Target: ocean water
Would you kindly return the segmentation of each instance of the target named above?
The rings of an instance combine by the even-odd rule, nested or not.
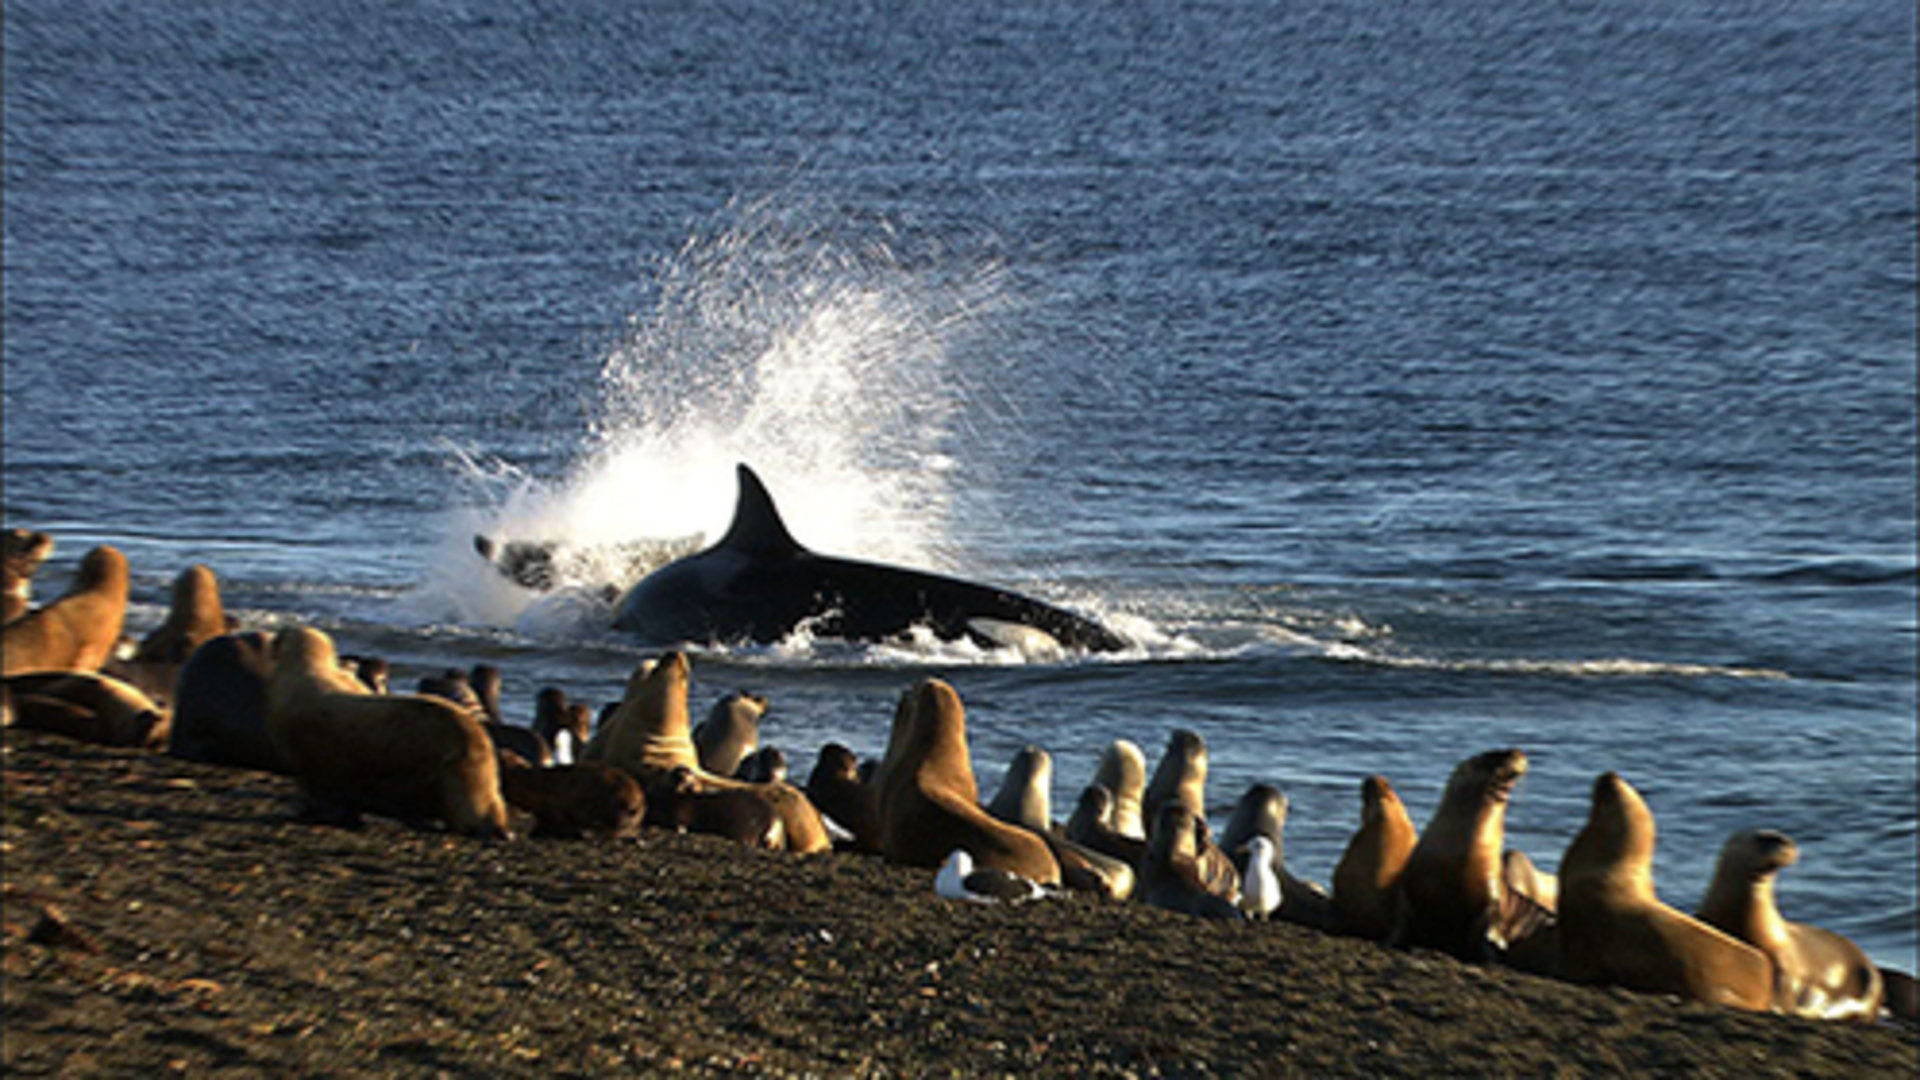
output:
[[[1424,822],[1454,762],[1488,747],[1521,745],[1534,765],[1509,815],[1509,840],[1550,870],[1583,821],[1592,777],[1619,769],[1659,816],[1659,891],[1690,908],[1733,829],[1783,829],[1804,852],[1779,887],[1787,916],[1848,933],[1884,963],[1916,965],[1915,13],[1902,3],[988,5],[375,3],[150,5],[16,0],[4,8],[4,516],[59,540],[38,594],[55,596],[87,546],[111,541],[134,561],[136,631],[160,621],[171,576],[197,560],[219,572],[229,607],[255,626],[312,623],[395,664],[403,684],[442,667],[494,662],[523,721],[540,685],[604,702],[648,649],[610,629],[593,564],[544,597],[508,586],[472,553],[472,534],[590,544],[722,532],[738,460],[765,476],[797,537],[819,550],[923,566],[1016,587],[1105,619],[1140,643],[1123,656],[1052,659],[934,644],[864,647],[808,639],[696,653],[696,708],[738,686],[773,697],[764,733],[805,771],[823,741],[879,753],[897,693],[929,673],[961,690],[984,791],[1028,741],[1052,750],[1062,817],[1109,740],[1127,736],[1155,755],[1178,726],[1207,738],[1215,819],[1259,779],[1289,793],[1289,865],[1324,881],[1357,821],[1359,779],[1383,772]]]

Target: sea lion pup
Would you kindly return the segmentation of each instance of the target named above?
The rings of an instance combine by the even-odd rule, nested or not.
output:
[[[1854,942],[1832,931],[1783,919],[1777,907],[1775,889],[1777,872],[1798,862],[1798,846],[1784,834],[1769,830],[1743,830],[1732,834],[1721,850],[1712,879],[1697,914],[1702,921],[1760,950],[1774,963],[1773,1006],[1781,1012],[1810,1018],[1878,1020],[1884,999],[1884,984],[1880,971]]]
[[[715,787],[689,765],[675,766],[657,787],[658,795],[650,801],[649,822],[677,830],[718,836],[753,847],[780,850],[789,848],[783,818],[775,806],[750,786]]]
[[[1143,863],[1147,850],[1146,840],[1121,834],[1111,823],[1114,796],[1102,783],[1091,783],[1083,790],[1065,830],[1067,838],[1080,845],[1121,861],[1137,869]]]
[[[498,725],[506,723],[500,704],[502,681],[502,674],[496,665],[478,664],[469,669],[467,682],[487,722]]]
[[[784,752],[773,746],[764,746],[742,761],[734,775],[736,779],[752,783],[787,782],[789,774],[789,762]]]
[[[1142,802],[1146,784],[1146,767],[1144,754],[1138,745],[1128,740],[1120,739],[1110,743],[1099,760],[1092,783],[1105,787],[1112,797],[1112,805],[1106,822],[1121,835],[1140,841],[1144,847],[1147,834]]]
[[[1026,828],[1043,838],[1061,868],[1063,885],[1070,890],[1096,892],[1118,899],[1128,898],[1136,884],[1136,874],[1131,863],[1082,845],[1065,836],[1052,822],[1050,792],[1053,766],[1050,754],[1041,747],[1030,745],[1017,752],[993,800],[986,807],[994,818]]]
[[[714,775],[735,776],[743,761],[758,748],[759,722],[768,707],[768,698],[736,690],[715,703],[708,715],[694,730],[692,736],[701,768]]]
[[[437,675],[424,676],[418,681],[418,694],[436,696],[472,713],[483,722],[487,719],[481,701],[470,682],[466,673],[455,669],[447,669]]]
[[[549,686],[541,689],[536,696],[535,715],[530,729],[551,747],[555,764],[571,764],[581,761],[585,746],[591,734],[592,714],[589,706],[580,702],[569,702],[564,691],[557,687]]]
[[[15,724],[26,729],[46,731],[101,745],[156,750],[165,749],[169,731],[169,719],[166,710],[133,685],[112,677],[90,672],[38,672],[8,677],[4,683],[14,698]]]
[[[1560,866],[1559,953],[1561,976],[1575,982],[1617,985],[1633,991],[1670,994],[1757,1011],[1767,1010],[1772,1003],[1773,964],[1762,952],[1658,900],[1653,886],[1652,866],[1656,832],[1653,816],[1638,793],[1614,771],[1600,775],[1593,785],[1589,818],[1563,855]]]
[[[353,669],[356,676],[365,688],[372,693],[384,695],[390,693],[390,666],[384,658],[375,656],[357,658]]]
[[[503,749],[499,754],[502,793],[509,805],[535,816],[531,836],[577,839],[587,834],[604,834],[613,839],[637,838],[648,809],[640,784],[624,773],[607,765],[590,764],[537,768],[518,754]]]
[[[1231,858],[1243,880],[1250,876],[1251,840],[1266,838],[1269,857],[1269,870],[1280,890],[1281,901],[1276,905],[1278,918],[1315,929],[1329,930],[1333,923],[1332,900],[1319,884],[1293,875],[1286,867],[1284,857],[1284,829],[1289,806],[1288,798],[1275,785],[1257,783],[1250,786],[1238,802],[1220,841],[1220,846]]]
[[[813,768],[806,782],[805,793],[818,810],[851,837],[843,846],[867,854],[879,854],[879,828],[877,814],[877,791],[861,778],[861,762],[851,749],[839,743],[827,743],[820,748]]]
[[[54,550],[54,542],[48,534],[16,527],[7,529],[0,541],[0,555],[4,555],[0,567],[0,623],[10,622],[27,613],[31,605],[31,579]]]
[[[1333,874],[1332,900],[1338,932],[1377,941],[1385,941],[1392,931],[1397,911],[1397,886],[1400,875],[1419,838],[1406,809],[1386,777],[1374,774],[1361,782],[1361,826],[1349,841]]]
[[[1196,733],[1186,728],[1174,731],[1146,789],[1142,807],[1147,821],[1157,821],[1160,807],[1169,798],[1178,798],[1197,818],[1206,818],[1205,787],[1208,770],[1208,753],[1204,740]],[[1116,801],[1121,794],[1115,789]]]
[[[1215,918],[1244,919],[1244,914],[1237,905],[1240,890],[1236,881],[1224,892],[1218,881],[1210,882],[1202,864],[1208,856],[1201,845],[1205,824],[1178,799],[1167,799],[1156,816],[1146,857],[1141,867],[1135,896],[1148,904],[1181,913]],[[1213,850],[1231,873],[1231,864],[1217,848]]]
[[[897,710],[894,730],[890,734],[890,760],[880,769],[878,810],[882,853],[891,862],[930,869],[938,867],[956,847],[965,849],[978,867],[1006,870],[1044,885],[1061,884],[1060,866],[1045,841],[1033,831],[995,819],[978,804],[978,791],[966,739],[964,708],[957,693],[944,681],[929,678],[915,685],[903,710]]]
[[[472,713],[432,695],[368,695],[356,677],[339,667],[332,639],[310,627],[281,630],[272,644],[273,670],[267,682],[266,730],[278,751],[287,760],[308,802],[308,815],[353,825],[365,811],[413,821],[438,818],[457,832],[487,838],[509,838],[507,810],[501,794],[494,746]]]
[[[114,547],[103,545],[88,551],[70,588],[57,600],[8,622],[0,632],[0,676],[43,671],[97,671],[111,657],[120,637],[130,588],[129,568],[125,557]]]
[[[262,632],[218,636],[201,644],[183,665],[176,683],[169,755],[187,760],[289,774],[293,771],[268,736],[266,726],[266,687],[273,668],[271,640]]]
[[[831,839],[817,811],[799,790],[785,783],[753,784],[709,773],[700,767],[692,741],[688,714],[689,664],[683,653],[669,651],[655,663],[641,665],[631,678],[616,710],[603,722],[594,739],[601,742],[606,762],[631,774],[646,788],[650,801],[672,793],[673,769],[687,766],[702,791],[743,789],[768,802],[780,817],[786,850],[803,854],[831,850]]]
[[[1508,943],[1500,918],[1506,897],[1501,875],[1505,814],[1513,790],[1528,768],[1527,756],[1517,748],[1488,751],[1461,762],[1451,773],[1440,803],[1419,838],[1400,875],[1395,926],[1388,938],[1389,945],[1435,947],[1466,961],[1488,960]]]

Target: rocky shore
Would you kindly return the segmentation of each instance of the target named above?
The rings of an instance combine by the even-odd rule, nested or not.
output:
[[[358,832],[296,823],[292,781],[10,729],[5,732],[0,1063],[9,1075],[374,1075],[567,1077],[630,1073],[887,1076],[1018,1074],[1352,1076],[1448,1075],[1913,1076],[1920,1071],[1920,1033],[1908,1025],[1819,1023],[1581,987],[1276,925],[1231,925],[1076,894],[1009,908],[937,900],[928,874],[846,854],[798,858],[649,829],[638,844],[522,840],[492,844],[375,821]]]

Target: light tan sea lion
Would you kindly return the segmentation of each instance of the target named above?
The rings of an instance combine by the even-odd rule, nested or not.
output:
[[[1060,866],[1043,839],[1030,830],[1000,821],[979,805],[977,785],[966,740],[964,708],[956,691],[942,680],[926,679],[916,685],[891,734],[892,760],[882,767],[878,812],[883,855],[890,861],[911,866],[937,869],[956,848],[967,851],[977,866],[1008,871],[1047,886],[1061,883]]]
[[[1020,825],[1043,835],[1052,831],[1050,792],[1053,772],[1052,757],[1044,748],[1029,744],[1018,751],[1010,764],[994,797],[987,805],[988,812],[1000,820]]]
[[[759,723],[770,703],[766,697],[736,690],[715,703],[708,715],[694,730],[692,736],[701,767],[707,772],[720,776],[735,776],[744,760],[759,748]]]
[[[99,745],[156,750],[165,749],[171,725],[166,710],[134,686],[112,677],[90,672],[38,672],[8,677],[4,683],[14,697],[17,725],[24,728],[47,731]]]
[[[1114,801],[1112,793],[1101,783],[1090,783],[1082,792],[1074,813],[1069,819],[1065,831],[1067,838],[1078,844],[1118,860],[1138,870],[1146,856],[1147,844],[1144,839],[1123,835],[1111,823]]]
[[[277,634],[273,648],[274,669],[267,683],[266,727],[270,739],[291,767],[312,812],[352,824],[364,810],[407,820],[440,819],[457,832],[487,838],[509,838],[507,808],[501,793],[494,747],[473,713],[431,695],[368,695],[357,676],[340,667],[332,639],[318,630],[292,627]]]
[[[1249,876],[1247,864],[1253,838],[1263,837],[1269,841],[1269,867],[1279,886],[1281,902],[1271,915],[1282,920],[1320,930],[1330,930],[1334,921],[1331,899],[1325,889],[1317,883],[1294,875],[1286,866],[1284,832],[1290,801],[1272,784],[1254,783],[1240,798],[1221,837],[1220,846],[1232,859],[1243,880]]]
[[[854,850],[872,854],[880,854],[876,788],[860,778],[860,761],[852,750],[840,743],[830,743],[821,747],[805,788],[807,796],[820,812],[833,820],[853,838],[846,845]]]
[[[1145,842],[1147,834],[1143,806],[1146,778],[1145,756],[1139,746],[1129,740],[1119,739],[1110,744],[1102,754],[1092,782],[1104,786],[1111,796],[1112,803],[1107,823],[1121,835]]]
[[[45,671],[97,671],[111,656],[120,636],[129,594],[129,572],[126,559],[117,549],[102,545],[86,553],[73,584],[58,600],[7,623],[0,633],[0,676]]]
[[[1205,791],[1209,760],[1205,742],[1197,733],[1187,729],[1174,731],[1145,791],[1143,810],[1148,821],[1157,821],[1160,807],[1167,798],[1176,798],[1196,816],[1204,820],[1206,816]]]
[[[1757,1011],[1769,1010],[1773,997],[1773,964],[1761,951],[1661,902],[1655,894],[1652,867],[1656,831],[1653,816],[1639,794],[1615,772],[1606,772],[1593,785],[1589,818],[1565,853],[1560,863],[1559,949],[1561,976],[1575,982],[1617,985],[1633,991],[1670,994]]]
[[[132,658],[135,662],[181,665],[201,643],[228,632],[228,621],[221,602],[217,579],[207,566],[195,564],[182,571],[173,582],[169,613],[163,623],[142,639]]]
[[[1238,920],[1246,918],[1238,906],[1239,892],[1237,881],[1224,890],[1218,880],[1212,880],[1203,863],[1208,862],[1205,825],[1178,797],[1164,800],[1150,836],[1148,852],[1140,870],[1135,897],[1151,905],[1186,914]],[[1216,847],[1212,852],[1231,874],[1233,866]]]
[[[33,576],[54,551],[54,542],[48,534],[16,527],[7,529],[0,537],[0,618],[0,625],[9,622],[27,613],[31,605],[31,584]]]
[[[1337,927],[1341,933],[1383,942],[1393,930],[1398,904],[1397,888],[1399,877],[1419,838],[1404,805],[1385,776],[1373,775],[1361,782],[1362,811],[1360,827],[1350,840],[1334,872],[1332,897]]]
[[[692,740],[687,705],[691,669],[684,654],[670,651],[653,664],[642,664],[630,678],[623,699],[602,724],[594,739],[603,743],[606,762],[631,774],[645,786],[650,800],[669,795],[680,784],[672,776],[674,768],[686,766],[702,791],[742,788],[769,802],[781,819],[783,840],[788,851],[804,854],[831,850],[831,839],[815,808],[797,788],[785,783],[753,784],[709,773],[701,767]]]
[[[1817,927],[1785,920],[1778,911],[1775,890],[1777,872],[1796,863],[1800,854],[1793,841],[1776,830],[1745,830],[1733,834],[1722,848],[1713,877],[1697,914],[1701,920],[1762,951],[1774,965],[1773,1004],[1780,1012],[1819,1019],[1877,1020],[1885,998],[1882,974],[1857,945],[1842,935]]]
[[[623,772],[600,763],[538,768],[514,752],[503,750],[499,752],[502,792],[509,805],[535,816],[531,836],[579,839],[590,833],[616,839],[637,838],[647,812],[646,798],[638,782]]]
[[[1435,947],[1464,960],[1487,960],[1507,944],[1500,916],[1506,893],[1501,875],[1505,815],[1514,787],[1527,771],[1527,756],[1517,748],[1484,752],[1460,763],[1452,772],[1439,805],[1420,836],[1399,878],[1396,925],[1388,940],[1391,945]]]

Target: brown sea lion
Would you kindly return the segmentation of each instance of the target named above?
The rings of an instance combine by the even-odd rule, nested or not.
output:
[[[262,632],[218,636],[201,644],[182,667],[176,682],[169,755],[187,760],[290,774],[291,768],[266,733],[266,686],[273,668],[271,640]]]
[[[564,690],[555,686],[544,686],[536,694],[534,718],[530,728],[551,744],[567,721],[569,706],[568,697]]]
[[[1362,807],[1361,826],[1350,840],[1334,872],[1332,898],[1336,924],[1341,933],[1383,942],[1393,930],[1397,909],[1397,886],[1399,877],[1419,838],[1404,805],[1385,776],[1374,775],[1361,781]]]
[[[1282,920],[1320,930],[1330,929],[1334,920],[1331,899],[1324,888],[1317,883],[1294,875],[1285,864],[1284,830],[1290,802],[1276,786],[1255,782],[1240,798],[1221,837],[1220,846],[1232,859],[1243,880],[1248,876],[1247,864],[1251,841],[1258,836],[1269,840],[1269,868],[1280,889],[1281,902],[1271,914]]]
[[[1517,748],[1484,752],[1460,763],[1452,772],[1439,805],[1420,836],[1400,875],[1395,928],[1388,938],[1390,945],[1435,947],[1464,960],[1488,960],[1508,943],[1500,917],[1506,894],[1501,874],[1505,815],[1514,787],[1527,772],[1527,756]]]
[[[721,776],[735,776],[745,759],[756,751],[759,741],[759,722],[768,707],[768,698],[736,690],[716,702],[705,719],[694,729],[692,737],[701,766],[707,772]]]
[[[374,695],[339,665],[333,641],[324,633],[308,628],[290,628],[277,634],[273,647],[273,671],[267,682],[266,730],[278,751],[290,765],[313,814],[352,824],[366,811],[413,821],[440,819],[457,832],[488,838],[510,837],[494,746],[472,713],[432,695]]]
[[[157,750],[165,748],[169,733],[169,717],[165,709],[130,683],[92,672],[41,672],[10,676],[4,683],[13,696],[16,725],[27,729],[47,731],[100,745]]]
[[[1030,830],[995,819],[981,807],[967,743],[964,710],[958,694],[945,682],[928,678],[915,686],[890,735],[891,759],[881,770],[878,808],[882,853],[891,862],[932,869],[940,866],[955,848],[965,849],[978,867],[1005,870],[1044,885],[1059,885],[1061,878],[1059,864],[1042,838]]]
[[[357,678],[368,691],[377,694],[390,694],[390,664],[383,658],[375,656],[356,658],[353,669]]]
[[[1146,784],[1145,757],[1139,746],[1128,740],[1120,739],[1110,744],[1102,754],[1092,782],[1106,788],[1113,800],[1107,823],[1122,836],[1145,842],[1147,834],[1142,801]]]
[[[631,774],[647,788],[649,800],[656,798],[656,789],[665,790],[675,768],[687,766],[703,791],[743,788],[768,801],[782,820],[782,838],[789,851],[802,854],[831,850],[831,839],[817,811],[799,790],[786,783],[751,784],[706,772],[700,765],[692,740],[687,707],[690,674],[688,661],[683,653],[668,652],[655,663],[642,664],[630,678],[621,702],[594,736],[604,747],[605,761]]]
[[[783,818],[773,804],[750,787],[714,787],[690,766],[676,766],[656,789],[658,795],[651,801],[650,822],[680,831],[719,836],[745,845],[776,850],[788,848]]]
[[[116,548],[104,545],[92,549],[82,560],[75,581],[59,599],[6,623],[0,634],[0,676],[45,671],[97,671],[111,657],[120,637],[130,588],[128,562]]]
[[[538,768],[512,751],[499,751],[501,790],[508,804],[535,816],[531,836],[577,839],[591,833],[616,839],[637,838],[648,807],[640,784],[624,773],[607,765],[589,764]]]
[[[1067,838],[1083,846],[1121,861],[1137,869],[1146,857],[1147,845],[1146,840],[1121,834],[1111,823],[1114,801],[1112,793],[1101,783],[1091,783],[1083,790],[1073,815],[1069,818],[1065,831]]]
[[[169,614],[160,626],[143,638],[133,657],[136,662],[182,664],[201,643],[228,632],[228,622],[222,604],[217,580],[212,570],[203,565],[195,564],[182,571],[173,582]]]
[[[1702,921],[1758,949],[1774,963],[1773,1004],[1780,1012],[1819,1019],[1878,1020],[1884,1000],[1884,984],[1880,971],[1854,942],[1832,931],[1783,919],[1777,907],[1775,889],[1777,872],[1798,862],[1798,846],[1783,834],[1770,830],[1743,830],[1732,834],[1721,850],[1712,879],[1697,914]]]
[[[31,605],[31,583],[34,575],[54,550],[54,542],[48,534],[16,527],[7,529],[0,538],[0,597],[0,625],[9,622],[27,613]]]
[[[1633,991],[1670,994],[1757,1011],[1767,1010],[1772,1004],[1773,963],[1760,951],[1658,900],[1651,875],[1656,834],[1653,816],[1639,794],[1615,772],[1606,772],[1593,785],[1589,817],[1560,862],[1559,948],[1561,976],[1576,982],[1617,985]]]
[[[851,749],[839,743],[828,743],[819,750],[815,764],[806,782],[805,793],[817,809],[852,837],[845,845],[853,850],[873,854],[879,854],[879,830],[877,814],[877,791],[860,777],[860,761]]]
[[[1205,824],[1178,798],[1164,799],[1150,835],[1148,852],[1140,869],[1135,897],[1149,904],[1180,913],[1214,918],[1245,919],[1238,906],[1239,892],[1237,881],[1224,891],[1218,879],[1211,880],[1203,864],[1207,859],[1206,847],[1202,846]],[[1215,848],[1214,852],[1231,873],[1231,863]]]
[[[502,674],[498,667],[490,664],[477,664],[469,669],[467,682],[477,700],[487,722],[494,724],[506,724],[501,707]]]
[[[454,669],[447,669],[439,674],[421,677],[418,684],[418,694],[437,696],[471,713],[484,722],[486,718],[482,702],[470,682],[467,673]]]
[[[734,774],[736,779],[752,783],[786,782],[789,778],[789,764],[785,752],[774,746],[763,746],[743,760]]]
[[[1147,821],[1157,821],[1160,807],[1167,798],[1178,798],[1195,816],[1205,820],[1205,788],[1209,762],[1207,748],[1201,736],[1187,728],[1174,731],[1146,789],[1142,807]]]

